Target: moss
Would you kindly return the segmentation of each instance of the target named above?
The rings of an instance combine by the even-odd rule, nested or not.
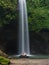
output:
[[[4,57],[0,56],[0,64],[7,65],[10,63],[10,60]]]

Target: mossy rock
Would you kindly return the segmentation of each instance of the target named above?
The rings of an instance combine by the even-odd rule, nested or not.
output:
[[[3,65],[9,65],[10,61],[10,60],[4,57],[0,56],[0,64]]]

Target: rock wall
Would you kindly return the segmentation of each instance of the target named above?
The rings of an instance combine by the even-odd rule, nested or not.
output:
[[[1,49],[3,49],[6,53],[10,54],[14,54],[17,53],[18,49],[17,50],[18,44],[18,23],[17,22],[14,22],[10,23],[6,25],[3,26],[1,31],[0,32],[1,37],[0,35],[0,41]]]
[[[41,30],[37,33],[33,31],[30,32],[30,44],[31,50],[30,48],[31,52],[31,53],[36,54],[49,54],[49,30],[45,28]]]
[[[17,22],[10,22],[12,23],[7,24],[2,27],[0,27],[0,49],[4,51],[9,54],[18,54],[18,27],[19,29],[18,24]],[[39,31],[40,32],[30,31],[29,33],[30,38],[29,36],[30,39],[30,48],[31,54],[49,54],[49,30],[45,28]]]

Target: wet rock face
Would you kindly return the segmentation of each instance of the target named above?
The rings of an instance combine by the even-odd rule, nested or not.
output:
[[[18,23],[16,22],[12,22],[14,23],[10,23],[2,27],[2,28],[0,32],[0,48],[5,51],[5,52],[9,54],[13,54],[18,53]]]
[[[0,49],[4,50],[6,53],[11,54],[16,54],[17,53],[18,55],[18,23],[14,22],[9,24],[8,24],[3,27],[0,27]],[[40,30],[38,33],[34,32],[35,31],[31,31],[29,32],[30,40],[30,48],[31,54],[49,54],[49,30],[45,28],[45,29]]]
[[[43,29],[41,30],[37,33],[32,31],[30,33],[30,46],[31,50],[30,48],[31,51],[31,55],[32,53],[35,54],[49,54],[49,30],[47,29]]]

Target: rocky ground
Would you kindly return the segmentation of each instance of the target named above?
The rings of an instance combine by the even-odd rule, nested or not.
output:
[[[22,59],[10,59],[11,64],[9,65],[49,65],[49,59],[28,59],[24,58]]]

